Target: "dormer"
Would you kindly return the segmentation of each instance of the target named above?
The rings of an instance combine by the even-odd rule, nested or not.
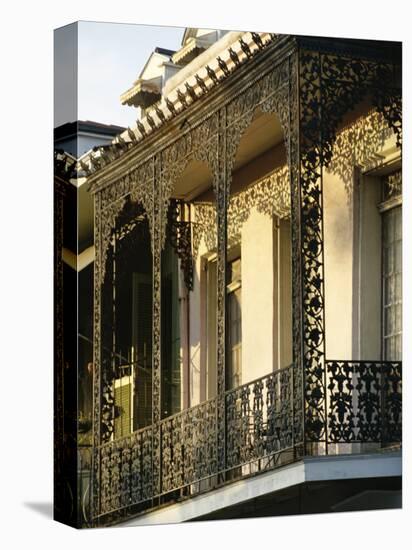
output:
[[[121,104],[131,106],[140,107],[143,111],[157,102],[161,99],[162,90],[167,80],[177,72],[180,68],[175,66],[171,61],[174,52],[163,48],[157,47],[151,54],[141,72],[138,78],[133,84],[133,86],[121,95]]]
[[[186,28],[181,42],[182,46],[177,52],[158,47],[151,54],[133,86],[121,95],[121,104],[138,108],[138,116],[140,120],[157,104],[161,101],[163,95],[167,95],[170,87],[166,85],[169,80],[174,83],[176,74],[180,71],[187,73],[187,67],[199,56],[229,32],[227,31],[211,29]]]
[[[178,51],[173,54],[172,59],[173,63],[180,65],[185,65],[191,62],[196,57],[204,51],[223,36],[228,31],[206,29],[186,28],[182,41],[182,46]]]

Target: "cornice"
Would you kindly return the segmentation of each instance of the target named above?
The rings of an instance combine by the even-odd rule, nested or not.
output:
[[[318,51],[322,53],[354,57],[358,57],[364,59],[374,60],[378,62],[390,62],[394,64],[400,64],[402,53],[402,43],[400,42],[342,38],[302,36],[298,35],[295,37],[300,49],[305,49]]]

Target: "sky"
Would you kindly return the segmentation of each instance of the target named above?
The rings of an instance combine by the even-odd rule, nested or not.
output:
[[[151,26],[115,23],[79,22],[78,31],[78,116],[79,120],[90,120],[102,123],[124,126],[130,126],[135,123],[137,116],[136,108],[128,106],[122,106],[120,102],[120,95],[132,86],[152,51],[158,46],[168,49],[175,50],[180,48],[184,28],[160,26]]]

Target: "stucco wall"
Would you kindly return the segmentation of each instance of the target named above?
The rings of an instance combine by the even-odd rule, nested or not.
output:
[[[258,211],[256,207],[252,207],[241,228],[240,251],[241,259],[242,333],[242,383],[248,382],[291,363],[292,359],[290,233],[290,224],[288,220],[280,221]],[[195,265],[194,286],[190,296],[189,312],[190,372],[190,406],[216,395],[216,350],[215,346],[216,324],[216,259],[214,253],[209,251],[202,239]]]
[[[258,212],[253,208],[248,219],[244,224],[242,230],[241,254],[242,270],[242,382],[245,383],[273,371],[274,294],[274,259],[273,255],[274,247],[273,221],[270,217]]]
[[[378,205],[381,199],[381,186],[378,178],[371,176],[363,176],[361,180],[358,196],[360,216],[358,229],[359,257],[357,267],[359,271],[359,287],[358,324],[354,328],[354,337],[358,336],[358,353],[360,359],[380,359],[381,351],[381,216],[378,210]]]
[[[361,169],[352,166],[352,181],[344,180],[336,173],[325,171],[323,180],[324,200],[324,254],[326,359],[352,359],[379,360],[381,356],[381,217],[378,208],[381,198],[381,172],[372,170],[363,175]],[[375,151],[384,159],[393,163],[396,156],[393,136],[387,139],[379,150]]]
[[[206,350],[204,349],[206,336],[205,326],[205,305],[201,299],[202,294],[205,295],[204,290],[204,283],[202,275],[202,257],[207,251],[203,239],[200,244],[199,251],[195,264],[193,289],[189,297],[189,340],[190,344],[189,348],[190,394],[190,405],[193,406],[201,401],[201,378],[203,378],[202,397],[206,398],[203,388],[205,383],[206,355],[205,357]],[[203,346],[200,344],[203,339]]]
[[[352,194],[348,192],[340,178],[336,175],[326,172],[323,179],[324,193],[324,258],[325,296],[326,358],[335,359],[346,359],[351,357],[352,351],[352,297],[353,259],[353,205]]]

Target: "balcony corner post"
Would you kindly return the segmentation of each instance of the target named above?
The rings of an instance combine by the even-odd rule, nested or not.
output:
[[[100,398],[101,356],[101,295],[102,283],[101,262],[102,258],[101,249],[101,194],[97,193],[94,197],[94,242],[95,250],[94,273],[94,294],[93,341],[93,431],[92,473],[91,478],[92,525],[97,526],[98,522],[97,518],[100,510],[100,454],[101,432],[100,414],[101,408]]]
[[[153,272],[153,323],[152,346],[153,351],[152,362],[152,474],[152,498],[159,496],[161,489],[161,451],[160,430],[161,408],[161,261],[162,239],[162,223],[163,209],[160,156],[155,156],[152,186],[153,199],[152,204],[152,250]]]
[[[294,421],[295,447],[300,447],[303,455],[312,452],[308,444],[323,442],[327,443],[326,389],[324,357],[325,334],[324,327],[323,214],[322,175],[323,159],[322,144],[322,95],[321,62],[318,53],[299,50],[290,58],[290,122],[289,143],[291,187],[292,264],[293,282],[293,354],[295,367],[294,386]]]
[[[217,162],[218,168],[216,176],[217,181],[214,182],[217,207],[217,321],[217,439],[217,471],[223,473],[223,482],[225,478],[226,460],[226,437],[225,370],[226,360],[225,356],[226,338],[226,268],[227,246],[227,195],[228,167],[226,135],[226,110],[224,106],[219,112],[219,125],[217,145]]]
[[[292,262],[292,321],[293,355],[293,379],[292,398],[293,402],[292,421],[292,427],[295,457],[305,454],[304,402],[303,385],[304,375],[303,368],[303,319],[302,278],[301,237],[302,232],[301,221],[300,172],[300,132],[299,109],[299,52],[295,51],[290,58],[289,63],[289,126],[287,147],[288,151],[291,197],[291,240]]]

